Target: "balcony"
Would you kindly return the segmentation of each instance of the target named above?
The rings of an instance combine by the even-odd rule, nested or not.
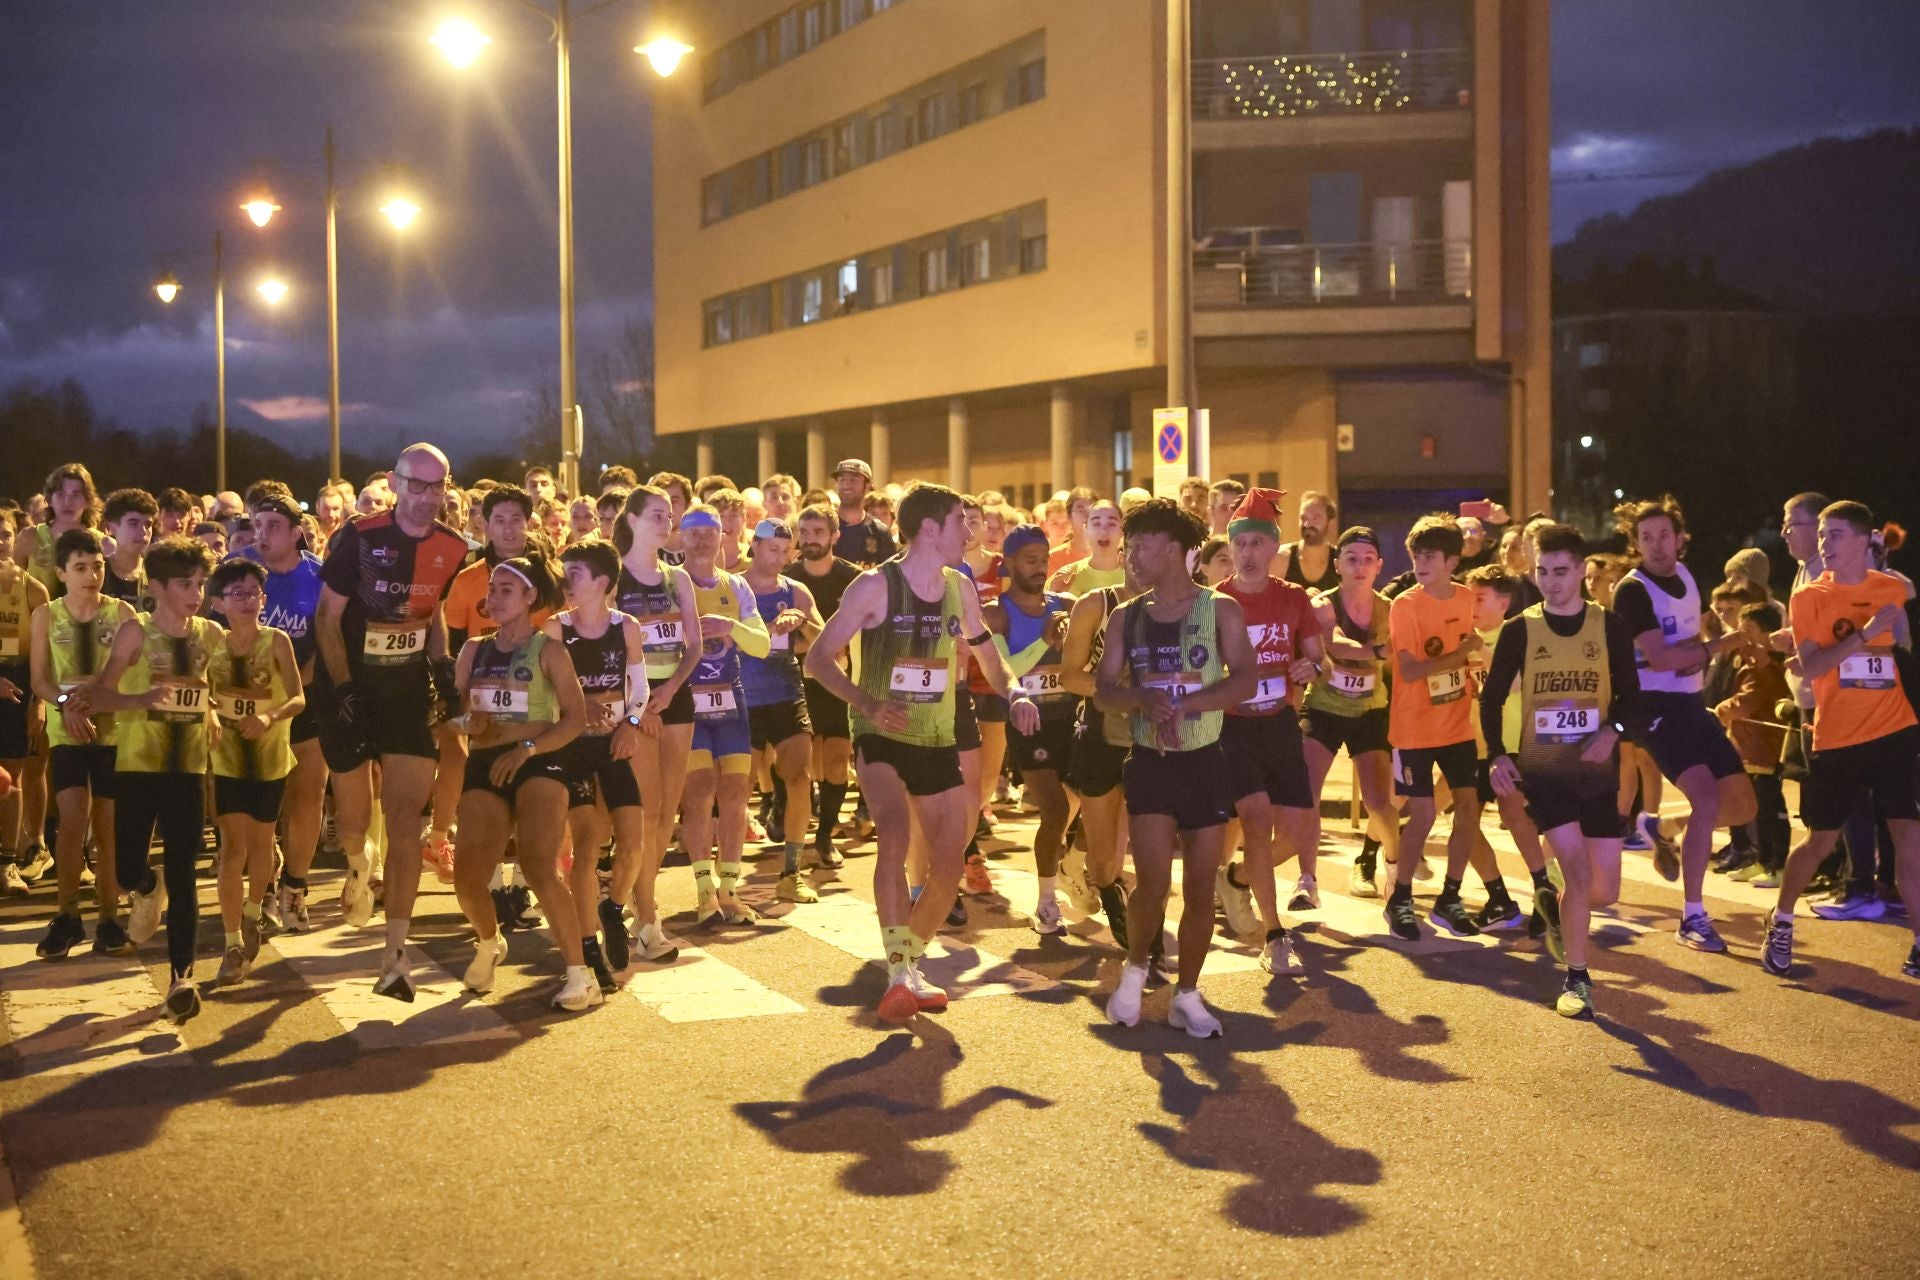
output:
[[[1199,149],[1329,142],[1466,138],[1470,134],[1473,61],[1470,49],[1446,49],[1255,55],[1197,60],[1192,69],[1193,143]]]
[[[1472,249],[1471,240],[1404,240],[1342,244],[1298,242],[1297,233],[1268,227],[1213,230],[1195,249],[1193,291],[1196,334],[1202,337],[1461,330],[1471,325]]]

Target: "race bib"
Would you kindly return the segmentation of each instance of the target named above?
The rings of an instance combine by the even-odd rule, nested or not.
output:
[[[1463,698],[1465,694],[1465,672],[1461,667],[1427,677],[1430,703],[1437,705],[1449,703]]]
[[[1363,698],[1371,695],[1377,685],[1377,672],[1371,668],[1362,670],[1335,666],[1326,680],[1326,687],[1332,692],[1346,697]]]
[[[176,723],[189,723],[200,720],[208,709],[209,687],[203,682],[156,682],[154,687],[165,690],[168,698],[159,707],[149,711],[149,717]]]
[[[624,702],[624,697],[616,693],[589,696],[586,706],[587,718],[582,733],[588,736],[606,736],[612,733],[617,723],[616,711]]]
[[[237,722],[245,718],[261,713],[262,700],[250,690],[224,690],[214,694],[213,705],[216,716],[225,722]]]
[[[710,685],[696,685],[692,687],[695,719],[713,720],[731,718],[737,706],[734,688],[731,684],[714,684]]]
[[[1057,667],[1047,667],[1030,671],[1020,679],[1019,686],[1022,692],[1035,699],[1051,699],[1068,695],[1061,680],[1061,673]]]
[[[1260,678],[1254,696],[1242,704],[1244,708],[1263,711],[1272,709],[1287,698],[1287,681],[1285,675],[1277,673]]]
[[[21,641],[19,635],[0,635],[0,660],[11,659],[18,659],[22,652]]]
[[[1142,680],[1143,687],[1162,690],[1171,694],[1176,692],[1183,697],[1198,693],[1203,686],[1197,673],[1149,673]]]
[[[1601,718],[1599,706],[1592,704],[1563,703],[1558,705],[1537,707],[1532,713],[1534,737],[1542,743],[1569,745],[1583,742],[1599,730]]]
[[[368,623],[363,644],[363,656],[369,663],[388,664],[405,662],[424,654],[428,627],[424,624],[405,624],[386,626]]]
[[[940,701],[947,694],[949,679],[949,665],[945,659],[927,659],[899,658],[893,666],[890,677],[890,692],[905,701],[912,703],[932,703]]]
[[[505,719],[526,719],[530,709],[530,692],[529,688],[492,684],[474,684],[469,691],[470,710]]]
[[[1848,689],[1871,690],[1889,690],[1896,686],[1896,666],[1893,658],[1889,652],[1867,652],[1854,654],[1843,659],[1839,668],[1839,687]]]
[[[770,633],[770,652],[777,652],[788,651],[791,647],[791,632],[786,632]]]

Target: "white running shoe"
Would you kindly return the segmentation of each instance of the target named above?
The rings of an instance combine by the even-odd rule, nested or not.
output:
[[[1106,1004],[1106,1014],[1109,1022],[1129,1027],[1137,1026],[1140,1018],[1142,997],[1148,977],[1147,967],[1124,964],[1115,988]]]
[[[164,879],[156,876],[152,892],[129,891],[130,907],[128,921],[128,936],[136,946],[145,944],[157,933],[166,907],[167,895]]]
[[[1086,851],[1076,845],[1069,845],[1059,862],[1059,883],[1066,894],[1069,903],[1080,915],[1091,915],[1101,910],[1101,901],[1086,871]]]
[[[38,883],[54,869],[54,857],[43,845],[36,844],[32,848],[28,857],[21,862],[20,874],[28,884]]]
[[[563,984],[552,1000],[553,1006],[572,1012],[580,1012],[604,1002],[604,996],[590,967],[585,965],[568,966]]]
[[[350,927],[358,928],[367,924],[371,919],[374,907],[374,900],[367,866],[350,866],[342,887],[340,901],[345,923]]]
[[[485,994],[493,989],[498,964],[506,958],[508,947],[506,931],[496,926],[496,932],[491,939],[476,939],[476,956],[463,974],[463,984],[468,990],[477,994]]]
[[[198,1015],[201,1010],[201,996],[197,985],[189,974],[176,979],[170,989],[165,1001],[166,1016],[176,1025],[181,1025]]]
[[[403,947],[393,954],[377,979],[373,988],[374,994],[412,1004],[416,996],[410,977],[410,966]]]
[[[1275,976],[1301,976],[1307,972],[1294,951],[1290,935],[1282,934],[1269,940],[1263,948],[1260,961],[1263,970]]]
[[[23,877],[19,868],[13,861],[0,863],[0,894],[12,897],[26,896],[31,892],[31,888]]]
[[[1350,869],[1350,895],[1359,898],[1378,898],[1379,892],[1375,877],[1377,873],[1377,865],[1373,858],[1356,857]]]
[[[1036,933],[1043,935],[1056,935],[1062,933],[1065,927],[1062,921],[1060,908],[1057,898],[1049,896],[1041,899],[1037,904],[1032,917],[1032,926]]]
[[[1290,911],[1299,912],[1317,909],[1321,906],[1316,877],[1310,874],[1300,876],[1288,905]]]
[[[290,933],[306,932],[310,926],[307,902],[307,890],[283,883],[278,887],[276,895],[278,902],[281,928]]]
[[[1169,1024],[1196,1039],[1208,1039],[1223,1036],[1223,1026],[1206,1005],[1199,992],[1195,989],[1176,992],[1169,1009]]]
[[[1229,931],[1237,936],[1255,931],[1260,923],[1248,888],[1234,883],[1230,875],[1231,864],[1223,863],[1216,873],[1216,894]]]
[[[681,944],[678,940],[667,933],[657,921],[642,926],[633,934],[632,953],[639,958],[653,964],[667,964],[677,959]]]

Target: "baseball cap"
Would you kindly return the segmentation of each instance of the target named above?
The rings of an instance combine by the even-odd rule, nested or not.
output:
[[[1039,526],[1032,524],[1022,524],[1009,531],[1004,540],[1002,552],[1003,560],[1010,560],[1027,546],[1036,543],[1045,546],[1049,545],[1046,533]]]
[[[791,539],[792,533],[786,522],[773,518],[765,518],[758,522],[754,528],[753,537],[757,539],[782,538]]]
[[[1342,532],[1336,544],[1336,551],[1342,549],[1351,544],[1363,542],[1373,547],[1377,554],[1380,550],[1379,538],[1369,526],[1353,526]]]
[[[833,474],[836,479],[840,474],[851,473],[856,474],[867,480],[870,484],[874,482],[874,473],[866,461],[856,458],[849,458],[839,462],[834,469]]]

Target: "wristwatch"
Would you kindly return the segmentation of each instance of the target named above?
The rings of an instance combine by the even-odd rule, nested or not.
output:
[[[537,754],[534,738],[520,740],[519,746],[527,750],[529,754]]]
[[[63,708],[68,704],[71,699],[72,695],[70,691],[63,691],[56,696],[55,703],[56,707]]]
[[[638,713],[630,712],[624,718],[626,723],[631,726],[637,728],[642,727],[642,715]]]

